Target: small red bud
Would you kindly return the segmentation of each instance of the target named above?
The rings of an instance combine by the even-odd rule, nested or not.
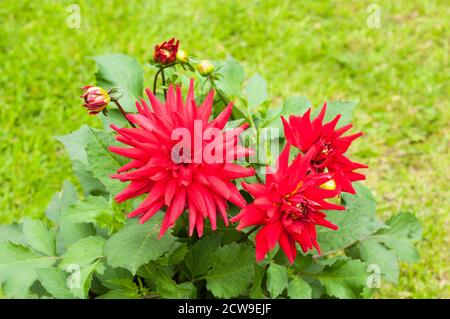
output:
[[[90,86],[83,86],[84,94],[80,97],[83,98],[85,102],[83,106],[88,110],[88,115],[95,115],[105,109],[108,104],[111,100],[111,98],[106,90],[100,87]]]

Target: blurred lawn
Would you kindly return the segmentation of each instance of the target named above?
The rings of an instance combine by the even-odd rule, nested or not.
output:
[[[275,104],[292,93],[306,94],[316,106],[330,98],[360,99],[355,118],[356,126],[366,134],[353,148],[353,158],[370,165],[366,184],[373,189],[378,200],[379,214],[385,217],[400,210],[410,210],[418,216],[424,227],[424,238],[420,246],[422,261],[414,265],[403,265],[400,284],[396,287],[384,287],[379,297],[414,298],[449,298],[450,195],[449,190],[449,135],[450,129],[449,80],[449,24],[450,8],[447,1],[375,1],[381,8],[381,29],[367,28],[367,6],[374,1],[337,1],[330,4],[324,1],[222,1],[226,5],[220,6],[217,1],[34,1],[2,0],[0,4],[0,162],[0,222],[7,223],[29,216],[41,216],[52,194],[60,189],[64,179],[73,179],[69,160],[62,147],[53,137],[71,132],[82,124],[98,125],[95,118],[88,117],[80,106],[80,85],[93,83],[94,64],[86,57],[109,52],[123,52],[137,57],[143,63],[148,59],[155,43],[173,36],[179,37],[184,48],[202,57],[221,58],[231,55],[243,62],[250,75],[257,71],[268,79]],[[75,2],[81,6],[81,29],[67,28],[68,6]],[[147,83],[150,83],[150,72],[147,68]]]

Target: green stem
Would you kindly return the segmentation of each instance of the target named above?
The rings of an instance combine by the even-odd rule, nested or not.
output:
[[[241,242],[249,237],[249,235],[250,235],[254,232],[260,228],[260,226],[256,226],[242,236],[241,238],[236,241],[237,243]]]
[[[119,100],[114,100],[114,102],[117,107],[120,111],[123,116],[133,128],[136,128],[136,126],[129,120],[128,119],[126,115],[127,115],[126,113],[118,101]]]
[[[165,79],[164,68],[162,68],[161,71],[162,80],[162,84],[164,88],[163,90],[164,92],[164,97],[166,101],[167,99],[167,89],[165,87],[166,83],[165,85]]]
[[[225,106],[227,106],[230,101],[227,101],[227,100],[220,90],[217,87],[214,80],[213,79],[209,74],[208,76],[208,80],[210,81],[211,85],[211,86],[217,93],[220,99],[221,99]]]
[[[156,97],[156,86],[158,77],[161,72],[162,68],[159,68],[155,75],[153,83],[153,93]]]

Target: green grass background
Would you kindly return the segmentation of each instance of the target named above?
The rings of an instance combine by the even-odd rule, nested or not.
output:
[[[93,83],[94,63],[87,57],[110,52],[121,52],[136,56],[143,63],[148,60],[155,43],[173,36],[180,38],[183,47],[201,57],[220,59],[230,55],[243,62],[250,76],[257,71],[268,80],[275,105],[290,94],[305,94],[317,106],[326,99],[339,98],[360,100],[354,119],[357,128],[365,131],[365,136],[353,145],[352,158],[370,165],[366,184],[372,188],[378,201],[379,215],[386,217],[400,210],[412,211],[420,219],[424,228],[424,237],[419,246],[422,260],[416,265],[402,265],[400,285],[394,286],[384,285],[378,297],[413,298],[449,298],[449,215],[449,130],[449,44],[450,34],[449,25],[450,7],[447,1],[243,1],[239,0],[217,1],[206,0],[158,1],[44,1],[2,0],[0,4],[0,223],[8,223],[26,216],[41,217],[53,193],[59,190],[64,179],[73,180],[70,162],[62,146],[53,136],[69,133],[84,123],[98,125],[96,119],[86,115],[80,104],[80,86]],[[381,8],[381,28],[372,30],[367,25],[367,5],[376,3]],[[73,30],[67,26],[68,5],[78,3],[81,9],[81,27]],[[147,86],[151,75],[147,67]]]

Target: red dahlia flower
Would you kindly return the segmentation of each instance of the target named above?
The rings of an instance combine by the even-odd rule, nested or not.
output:
[[[95,115],[105,109],[108,104],[111,100],[110,96],[106,90],[100,87],[89,86],[85,86],[81,88],[84,90],[84,94],[80,97],[84,99],[85,103],[83,106],[88,110],[88,115]]]
[[[361,132],[351,135],[341,136],[352,127],[352,123],[337,129],[335,128],[341,116],[337,115],[334,119],[325,124],[322,124],[326,110],[326,102],[320,113],[314,120],[310,120],[311,108],[302,116],[290,116],[288,121],[282,116],[285,134],[287,141],[298,148],[304,153],[308,152],[312,147],[316,150],[311,159],[311,166],[314,171],[319,172],[329,172],[333,177],[336,183],[338,190],[354,194],[355,190],[352,186],[352,181],[365,180],[365,175],[354,172],[355,169],[364,168],[368,166],[349,160],[344,154],[354,140],[363,134]]]
[[[148,194],[139,207],[127,216],[131,217],[140,216],[140,222],[144,223],[162,208],[167,207],[160,231],[160,237],[171,227],[187,207],[189,211],[189,235],[193,235],[194,226],[199,236],[203,234],[204,219],[209,218],[212,229],[216,230],[216,215],[218,210],[226,226],[228,223],[226,211],[228,201],[240,207],[244,207],[246,202],[233,183],[234,179],[251,176],[255,173],[252,168],[245,168],[233,163],[235,159],[251,155],[252,151],[237,144],[237,137],[247,128],[248,124],[229,131],[222,131],[232,112],[232,103],[228,105],[218,117],[210,121],[214,95],[213,89],[200,106],[195,105],[194,90],[192,79],[186,101],[183,101],[180,87],[176,87],[176,94],[172,86],[169,87],[165,105],[156,98],[149,89],[145,89],[152,107],[150,108],[144,99],[136,103],[138,114],[128,114],[127,118],[139,127],[135,128],[118,128],[112,124],[112,128],[119,133],[117,140],[131,147],[127,148],[111,146],[111,151],[133,160],[121,168],[113,178],[131,182],[125,189],[115,196],[115,200],[119,202],[144,194]],[[192,151],[189,145],[193,145]]]
[[[289,159],[290,146],[288,143],[277,160],[277,170],[273,173],[268,171],[265,184],[247,184],[243,181],[242,185],[254,198],[253,203],[247,205],[230,221],[234,222],[239,221],[238,230],[253,225],[261,225],[262,227],[256,235],[256,257],[258,261],[263,260],[268,251],[274,248],[277,241],[292,264],[297,254],[296,243],[299,243],[304,253],[315,247],[320,254],[320,248],[316,239],[316,224],[336,230],[337,226],[326,220],[326,214],[322,210],[334,209],[343,210],[344,207],[332,204],[323,199],[334,197],[338,194],[338,190],[326,190],[319,187],[332,178],[329,173],[315,173],[310,170],[310,162],[315,153],[314,147],[304,155],[299,154],[291,164],[288,163]]]
[[[165,41],[155,46],[155,48],[153,58],[155,62],[160,63],[164,65],[167,65],[175,62],[179,44],[179,40],[175,40],[175,38],[173,38],[168,41]]]

